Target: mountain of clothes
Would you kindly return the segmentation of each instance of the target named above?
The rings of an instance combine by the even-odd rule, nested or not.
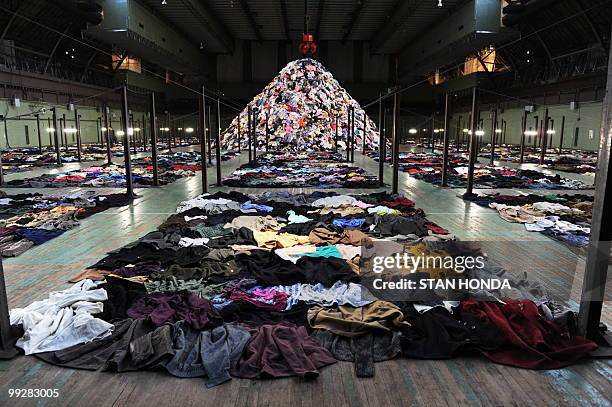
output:
[[[254,125],[258,148],[267,147],[274,150],[297,151],[328,151],[336,148],[345,150],[348,133],[349,106],[353,108],[355,116],[354,134],[356,146],[362,146],[364,117],[367,121],[366,142],[370,149],[378,144],[378,131],[376,126],[359,105],[320,62],[308,58],[293,61],[286,65],[279,73],[247,106],[231,123],[222,134],[221,143],[223,149],[237,150],[240,142],[242,148],[248,148],[248,108],[255,109]],[[336,144],[336,129],[338,134]]]
[[[331,188],[379,188],[378,178],[353,164],[336,162],[342,160],[341,155],[327,152],[291,154],[283,153],[268,153],[257,156],[255,160],[242,165],[231,174],[223,179],[223,185],[235,187],[271,188],[290,187]]]
[[[79,225],[79,220],[113,207],[124,206],[130,203],[125,194],[98,195],[91,191],[55,196],[36,194],[30,194],[4,195],[0,197],[0,256],[5,257],[12,257],[17,256],[26,251],[35,245],[40,245]]]
[[[464,249],[446,230],[425,218],[425,213],[404,196],[381,193],[350,196],[327,192],[293,195],[286,192],[267,192],[259,196],[219,192],[182,202],[177,209],[157,230],[115,251],[72,278],[73,286],[10,312],[11,324],[25,332],[17,344],[26,353],[63,367],[122,372],[144,369],[162,369],[177,377],[207,377],[208,388],[238,377],[250,379],[295,376],[310,378],[317,376],[322,368],[339,360],[353,362],[357,376],[374,376],[375,363],[395,358],[439,359],[478,354],[496,363],[532,369],[555,369],[575,363],[597,347],[594,343],[576,335],[574,314],[551,304],[540,286],[492,266],[455,276],[447,269],[422,269],[417,275],[456,278],[507,278],[512,288],[458,294],[464,298],[445,302],[433,291],[420,301],[389,301],[375,297],[361,282],[369,272],[361,266],[362,247],[381,242],[391,253],[457,255],[472,253],[474,249]]]
[[[497,210],[501,218],[511,223],[523,223],[527,231],[540,232],[548,236],[573,246],[582,247],[588,245],[589,240],[593,203],[593,197],[579,194],[573,195],[562,194],[564,195],[551,194],[542,196],[533,194],[525,195],[502,195],[498,194],[484,195],[474,194],[470,195],[464,195],[464,199],[482,206],[489,207]]]
[[[126,182],[124,166],[112,163],[98,166],[82,168],[57,174],[44,174],[37,177],[11,180],[5,183],[6,187],[40,188],[79,187],[124,187]],[[158,176],[160,185],[165,185],[173,182],[180,178],[195,175],[195,171],[201,171],[201,155],[197,152],[176,152],[174,153],[162,154],[158,156]],[[150,157],[131,159],[133,185],[137,187],[148,187],[154,185],[153,176],[153,168]],[[222,161],[236,157],[240,153],[228,152],[221,156]]]

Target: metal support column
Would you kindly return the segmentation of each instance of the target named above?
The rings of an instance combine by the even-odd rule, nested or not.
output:
[[[248,154],[249,162],[253,161],[252,160],[252,108],[249,104],[247,115],[248,115],[247,126],[248,135],[247,139],[248,145]]]
[[[444,123],[443,146],[443,155],[442,178],[442,186],[447,188],[448,184],[447,180],[448,174],[448,163],[450,131],[451,112],[450,101],[450,97],[449,93],[446,93],[445,98],[445,110]]]
[[[60,145],[64,147],[64,151],[67,152],[68,148],[67,147],[67,136],[64,131],[66,127],[66,116],[64,112],[61,119],[60,120],[60,134],[59,132],[60,140]]]
[[[351,129],[351,106],[348,106],[347,111],[347,131],[345,144],[346,154],[346,161],[350,163],[350,141],[351,135],[350,137]]]
[[[356,146],[356,137],[355,133],[356,127],[355,120],[356,116],[355,115],[355,111],[354,107],[351,107],[351,162],[354,162],[354,154]]]
[[[222,186],[221,171],[221,154],[220,150],[221,128],[221,119],[220,104],[220,100],[221,99],[217,98],[217,127],[215,148],[216,158],[216,177],[217,175],[216,184],[218,187]]]
[[[431,130],[430,128],[431,134],[431,151],[434,152],[435,150],[435,135],[434,131],[435,125],[435,113],[432,117],[431,122]]]
[[[151,153],[153,169],[153,182],[155,186],[159,186],[159,177],[157,152],[157,138],[158,126],[156,116],[155,94],[151,91],[150,100],[150,109],[151,147]]]
[[[494,165],[495,155],[495,145],[497,141],[497,126],[498,106],[496,106],[493,112],[492,118],[491,133],[491,140],[490,161],[490,165],[493,166]]]
[[[338,115],[336,115],[335,118],[335,127],[334,146],[334,152],[337,153],[338,151],[338,142],[339,128],[339,124]]]
[[[565,126],[565,116],[562,116],[561,127],[560,131],[559,150],[558,154],[562,154],[563,146],[563,142]]]
[[[126,193],[129,199],[134,199],[133,191],[132,176],[130,156],[130,145],[128,132],[129,116],[128,110],[127,91],[127,86],[123,85],[121,90],[122,106],[122,117],[123,133],[124,161],[126,185]]]
[[[378,145],[379,155],[379,185],[382,186],[384,185],[383,179],[384,171],[384,162],[383,147],[384,143],[383,128],[383,115],[382,100],[382,96],[383,95],[379,94],[379,115],[378,119],[379,141]]]
[[[108,112],[109,110],[107,105],[105,104],[103,108],[104,110],[104,125],[106,129],[105,133],[106,135],[106,141],[107,159],[107,163],[110,164],[112,163],[111,145],[110,136],[110,130],[108,116]]]
[[[257,118],[258,110],[256,107],[252,109],[252,130],[253,134],[252,138],[253,144],[253,160],[256,160],[257,156],[257,149],[258,145],[257,134]]]
[[[56,165],[58,166],[62,166],[62,161],[61,156],[59,136],[59,127],[56,108],[54,107],[52,108],[53,120],[53,125],[54,141],[56,156]]]
[[[269,137],[269,112],[266,112],[265,134],[265,149],[266,153],[268,151]]]
[[[18,355],[20,351],[14,346],[19,337],[19,335],[12,326],[11,328],[8,307],[8,302],[4,274],[1,256],[0,259],[0,359],[11,359]]]
[[[75,109],[75,125],[76,131],[77,153],[77,158],[78,162],[81,162],[82,150],[82,138],[81,133],[80,116],[77,109]]]
[[[540,165],[544,165],[547,146],[548,131],[549,125],[549,111],[548,106],[545,111],[545,114],[543,122],[543,127],[541,133],[541,143]]]
[[[207,129],[204,130],[207,131],[207,146],[208,160],[209,164],[212,164],[212,122],[211,109],[211,105],[207,105],[207,118],[208,116],[207,125],[208,123]]]
[[[400,115],[400,97],[396,92],[393,97],[393,124],[392,122],[393,147],[392,151],[393,155],[392,160],[393,166],[392,189],[393,194],[398,194],[399,178],[399,144],[401,136]]]
[[[367,146],[366,144],[367,134],[367,116],[365,110],[363,110],[363,122],[362,141],[362,154],[365,155]]]
[[[578,320],[578,330],[580,334],[599,343],[601,347],[597,352],[606,353],[608,357],[611,349],[609,334],[604,334],[600,328],[601,317],[610,257],[612,234],[612,183],[609,178],[610,174],[610,160],[612,141],[612,64],[609,64],[608,69],[606,95],[603,102],[602,123],[597,164],[597,172],[589,246],[588,246]]]
[[[38,141],[39,153],[42,153],[42,139],[40,122],[40,118],[39,114],[36,114],[37,129]]]
[[[519,163],[522,164],[524,163],[524,156],[525,148],[526,134],[525,134],[527,130],[528,111],[525,111],[524,114],[522,124],[522,129],[520,141],[520,152]]]
[[[202,180],[202,193],[208,193],[208,184],[206,148],[206,129],[209,124],[206,119],[206,105],[205,88],[203,85],[202,89],[202,93],[201,97],[199,101],[199,111],[200,133],[200,145]]]
[[[474,86],[472,93],[472,111],[470,125],[470,129],[471,133],[469,133],[470,138],[469,147],[469,156],[468,175],[466,195],[471,195],[473,191],[474,179],[474,170],[476,159],[478,154],[477,145],[477,138],[476,133],[479,121],[478,114],[479,105],[478,104],[478,88]]]

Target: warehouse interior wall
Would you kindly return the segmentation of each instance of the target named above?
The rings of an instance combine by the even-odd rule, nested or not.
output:
[[[35,116],[30,116],[15,118],[17,116],[32,114],[44,107],[46,112],[40,114],[41,143],[44,147],[52,145],[50,134],[47,129],[53,126],[52,119],[51,105],[42,104],[38,102],[21,101],[19,107],[13,106],[11,100],[0,99],[0,114],[8,118],[4,123],[0,121],[0,147],[4,149],[20,147],[38,147],[38,137],[37,122]],[[102,115],[102,111],[91,106],[83,106],[75,105],[75,108],[81,116],[81,135],[83,143],[91,143],[98,142],[100,129],[98,120]],[[65,106],[56,106],[58,121],[65,113],[67,127],[72,129],[75,125],[75,112],[70,110]],[[110,128],[119,129],[121,113],[119,109],[111,108],[109,116]],[[132,111],[135,123],[142,122],[143,111]],[[68,137],[68,144],[76,144],[76,135],[72,132]]]

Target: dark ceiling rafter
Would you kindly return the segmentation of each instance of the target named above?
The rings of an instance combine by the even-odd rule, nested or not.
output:
[[[204,1],[200,0],[182,0],[182,2],[198,19],[206,29],[222,47],[225,53],[232,53],[234,50],[234,37],[225,29],[224,25],[220,23],[218,18],[210,9]]]
[[[85,81],[84,80],[88,70],[96,56],[97,56],[99,52],[96,48],[92,53],[90,57],[88,59],[84,68],[82,72],[81,79],[81,81]]]
[[[315,40],[319,40],[320,35],[320,31],[324,15],[325,4],[325,0],[319,0],[317,12],[317,22],[315,30]]]
[[[605,45],[602,37],[593,23],[592,19],[589,16],[581,0],[573,0],[578,7],[582,13],[583,18],[589,26],[597,42],[602,49],[608,54],[610,48]]]
[[[262,42],[263,40],[263,36],[260,29],[255,20],[253,12],[250,8],[247,0],[239,0],[240,5],[248,20],[252,30],[256,37],[257,41]]]
[[[342,43],[346,43],[346,42],[359,18],[363,9],[366,4],[367,0],[359,0],[356,4],[349,23],[345,30],[345,32],[342,39]]]
[[[445,14],[437,19],[422,30],[414,36],[415,40],[409,42],[403,45],[398,52],[399,55],[405,50],[415,43],[422,36],[429,31],[433,31],[438,25],[443,24],[444,20],[453,14],[468,2],[470,0],[463,0],[458,2],[452,7],[447,10]]]
[[[54,45],[51,52],[50,52],[43,71],[43,74],[47,72],[49,66],[62,39],[64,38],[71,27],[72,26],[72,22],[70,22],[67,26],[63,32],[58,38]]]
[[[9,30],[12,24],[16,18],[19,11],[23,3],[20,3],[15,10],[15,11],[11,16],[5,27],[0,35],[0,41],[2,41],[5,37]]]
[[[290,41],[290,35],[288,18],[287,11],[287,7],[286,0],[278,0],[280,1],[280,5],[282,18],[283,27],[285,35],[287,41]]]
[[[378,53],[379,49],[386,43],[397,30],[397,29],[419,6],[422,2],[418,0],[399,0],[391,6],[387,14],[385,21],[380,25],[376,31],[377,34],[371,39],[371,53]]]
[[[538,41],[544,50],[548,57],[549,61],[554,69],[559,73],[560,71],[559,67],[557,63],[553,57],[551,52],[548,46],[544,40],[541,36],[539,32],[532,27],[532,29],[535,34],[535,36]]]

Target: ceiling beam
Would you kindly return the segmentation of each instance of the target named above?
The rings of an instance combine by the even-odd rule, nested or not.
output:
[[[198,18],[202,25],[215,39],[221,46],[225,53],[232,53],[234,50],[234,37],[226,30],[225,26],[221,23],[217,17],[204,1],[200,0],[182,0],[182,2],[191,13]]]
[[[602,37],[593,23],[586,10],[581,0],[574,0],[576,4],[582,12],[583,19],[587,22],[598,44],[606,53],[609,52],[609,48],[605,46],[604,42]]]
[[[290,41],[290,35],[288,19],[287,12],[287,7],[286,0],[280,0],[280,4],[282,19],[285,36],[287,41]]]
[[[378,53],[381,47],[383,47],[385,44],[410,15],[412,15],[422,2],[419,0],[399,0],[389,9],[384,22],[380,25],[376,31],[376,35],[371,39],[371,53]]]
[[[366,3],[366,0],[361,0],[356,3],[355,9],[352,14],[351,19],[348,26],[346,27],[344,35],[342,39],[342,43],[346,43],[355,25],[359,18],[364,7]]]
[[[435,29],[439,24],[444,24],[444,20],[453,14],[463,6],[471,0],[459,0],[454,6],[447,9],[445,13],[441,16],[435,19],[432,23],[428,25],[413,37],[415,40],[409,42],[403,45],[397,53],[401,53],[419,39],[424,34]]]
[[[541,45],[548,57],[549,61],[554,69],[556,70],[559,75],[560,71],[560,70],[557,64],[557,63],[553,57],[551,52],[546,43],[540,35],[539,32],[532,27],[533,32],[538,41]]]
[[[321,25],[323,20],[325,4],[325,0],[319,0],[318,8],[317,13],[317,22],[315,32],[315,40],[319,40],[320,36]]]
[[[263,40],[263,36],[255,20],[254,15],[249,6],[247,0],[239,0],[241,7],[247,18],[252,30],[256,37],[257,41],[262,42]]]
[[[47,71],[49,66],[62,39],[64,38],[71,27],[72,26],[72,22],[70,22],[67,26],[63,32],[59,37],[55,43],[54,46],[51,51],[45,65],[43,73],[44,75]]]

